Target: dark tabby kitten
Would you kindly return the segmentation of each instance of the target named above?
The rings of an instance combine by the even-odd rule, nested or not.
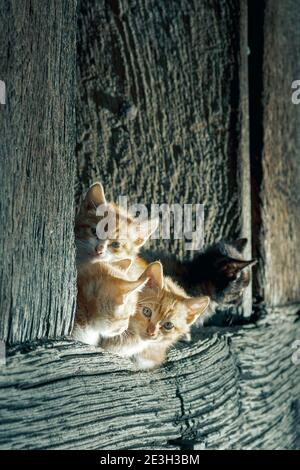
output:
[[[165,274],[171,277],[181,285],[189,295],[193,296],[198,295],[208,295],[211,299],[210,307],[207,310],[207,314],[202,317],[203,321],[213,314],[217,308],[224,310],[240,304],[244,290],[249,285],[250,279],[250,267],[256,263],[256,260],[244,260],[242,254],[247,242],[247,238],[242,238],[231,242],[222,240],[215,244],[205,248],[190,261],[181,261],[174,259],[161,257],[160,259],[163,265]]]

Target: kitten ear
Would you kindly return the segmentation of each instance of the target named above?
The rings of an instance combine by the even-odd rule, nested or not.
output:
[[[126,295],[126,294],[131,293],[137,290],[141,290],[145,284],[146,283],[146,279],[143,279],[139,278],[138,280],[134,281],[132,281],[122,280],[120,284],[120,289],[122,292],[122,293]]]
[[[130,259],[124,259],[122,260],[112,261],[111,263],[112,265],[117,267],[123,270],[127,271],[130,267],[132,264],[132,260]]]
[[[156,262],[150,263],[141,276],[140,279],[145,279],[147,280],[146,285],[151,288],[156,288],[163,289],[164,282],[163,273],[163,269],[162,264],[158,261],[154,261]]]
[[[184,303],[188,310],[187,315],[187,323],[190,325],[194,323],[201,314],[203,314],[209,305],[210,301],[210,299],[207,295],[203,297],[197,297],[188,299],[184,301]]]
[[[146,220],[142,222],[138,222],[136,225],[137,238],[136,238],[134,243],[139,247],[142,247],[146,242],[154,231],[157,229],[159,222],[159,218],[155,218],[155,219]]]
[[[117,288],[119,293],[116,297],[116,303],[121,304],[123,304],[127,295],[132,294],[132,293],[141,291],[145,285],[147,281],[147,279],[143,279],[139,278],[139,279],[135,281],[131,281],[120,279],[118,279]]]
[[[84,200],[84,204],[86,209],[95,209],[99,206],[103,204],[106,204],[106,200],[103,187],[101,183],[100,182],[96,182],[91,186],[87,192]]]
[[[249,260],[250,261],[236,259],[232,258],[226,258],[223,262],[221,267],[221,271],[227,276],[229,277],[233,277],[234,276],[247,267],[251,267],[257,263],[257,259]]]
[[[246,246],[248,242],[248,239],[246,238],[242,238],[235,240],[231,242],[232,245],[241,253],[242,253]]]

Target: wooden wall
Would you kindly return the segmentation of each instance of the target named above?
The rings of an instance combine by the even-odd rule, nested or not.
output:
[[[76,190],[78,195],[97,179],[102,181],[109,196],[115,199],[120,195],[128,195],[131,202],[158,203],[205,203],[205,240],[210,242],[225,236],[235,236],[244,231],[242,211],[250,218],[249,194],[241,188],[240,167],[248,172],[248,156],[241,150],[242,142],[247,141],[247,115],[243,119],[242,108],[247,102],[246,74],[247,52],[245,37],[241,37],[239,25],[246,18],[245,3],[237,0],[187,1],[142,0],[135,2],[126,0],[106,1],[88,0],[79,3],[78,18],[78,89],[77,112],[77,181]],[[171,240],[151,245],[183,254],[183,242]],[[120,112],[126,101],[137,108],[136,118],[131,120]]]

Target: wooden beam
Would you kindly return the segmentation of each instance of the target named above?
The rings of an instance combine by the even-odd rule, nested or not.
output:
[[[300,337],[300,323],[294,309],[269,313],[268,319],[253,325],[228,329],[206,328],[196,335],[192,344],[182,344],[170,352],[168,363],[158,371],[143,373],[134,371],[130,362],[92,348],[70,342],[42,342],[34,348],[31,343],[26,352],[26,345],[9,350],[6,366],[2,367],[0,379],[1,424],[0,433],[0,449],[168,449],[173,448],[186,449],[290,449],[299,447],[300,429],[299,399],[300,393],[300,364],[293,363],[294,341]]]
[[[0,151],[1,169],[0,176],[1,208],[0,215],[1,219],[0,248],[2,263],[2,272],[0,290],[0,339],[12,342],[63,335],[70,331],[75,294],[75,279],[73,230],[74,196],[73,192],[75,167],[74,156],[74,136],[75,116],[74,109],[76,52],[75,47],[75,0],[64,2],[57,0],[49,2],[37,0],[11,1],[6,0],[1,3],[0,18],[0,79],[6,83],[6,105],[0,105],[1,121]]]
[[[258,209],[254,218],[254,247],[260,260],[256,284],[256,296],[270,306],[290,304],[300,302],[300,199],[299,195],[300,179],[300,139],[299,135],[300,117],[300,105],[292,104],[292,82],[300,78],[300,5],[298,0],[291,0],[284,2],[277,0],[266,0],[264,13],[263,72],[262,90],[263,94],[261,114],[255,115],[258,123],[262,117],[263,128],[262,141],[262,163],[253,154],[253,184],[254,206]]]

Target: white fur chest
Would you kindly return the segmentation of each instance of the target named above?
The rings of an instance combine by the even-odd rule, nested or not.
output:
[[[134,341],[133,341],[120,346],[116,352],[121,355],[126,357],[130,357],[141,352],[148,346],[148,342],[141,339],[138,340]]]

